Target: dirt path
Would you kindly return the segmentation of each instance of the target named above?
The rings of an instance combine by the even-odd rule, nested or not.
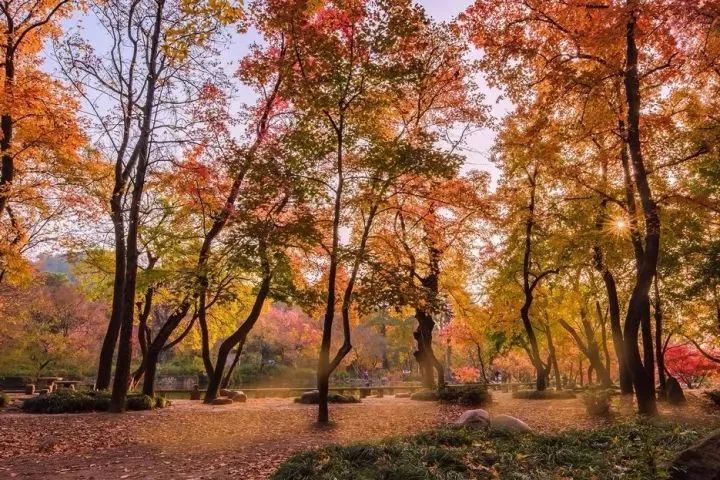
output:
[[[454,419],[462,409],[395,398],[367,398],[362,404],[333,406],[331,414],[336,423],[328,429],[318,429],[314,424],[315,407],[292,404],[289,399],[265,399],[219,407],[209,407],[187,401],[176,401],[172,407],[161,411],[129,413],[121,416],[101,413],[66,415],[33,415],[18,413],[0,413],[0,478],[136,479],[141,478],[236,478],[255,480],[266,479],[282,460],[296,451],[328,443],[372,440],[419,431]],[[535,429],[548,432],[574,428],[591,428],[608,422],[587,417],[579,400],[547,401],[524,401],[512,399],[508,394],[495,394],[495,402],[489,409],[494,413],[508,413],[523,419]],[[707,415],[708,420],[718,422],[717,416],[704,412],[693,401],[689,407],[664,413],[673,416],[684,415],[691,421]],[[631,415],[632,406],[618,406],[619,416]]]

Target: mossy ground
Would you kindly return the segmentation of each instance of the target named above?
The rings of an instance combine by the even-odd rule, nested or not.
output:
[[[712,427],[686,426],[660,421],[638,420],[594,430],[570,431],[558,434],[514,434],[488,430],[472,431],[444,428],[404,438],[395,438],[372,444],[356,444],[345,446],[330,446],[297,454],[283,463],[274,475],[273,480],[387,480],[516,479],[569,479],[580,480],[611,479],[656,480],[667,478],[667,467],[676,454],[709,432]]]

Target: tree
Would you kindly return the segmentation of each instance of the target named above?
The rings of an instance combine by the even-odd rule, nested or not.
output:
[[[238,10],[230,1],[194,3],[183,0],[134,0],[130,2],[96,2],[91,5],[92,11],[111,40],[111,48],[99,55],[81,38],[73,38],[62,51],[62,61],[68,75],[79,89],[94,116],[104,154],[113,163],[114,181],[109,194],[110,214],[113,223],[115,255],[115,276],[112,313],[100,358],[97,388],[109,387],[112,359],[119,338],[118,353],[113,386],[112,411],[123,411],[130,378],[135,298],[139,257],[138,236],[141,229],[141,212],[144,189],[150,166],[173,153],[168,145],[178,144],[177,132],[182,132],[184,126],[180,120],[197,92],[199,68],[212,52],[210,46],[219,26],[237,18]]]
[[[75,0],[43,0],[30,2],[8,1],[0,2],[0,82],[2,91],[0,105],[0,281],[21,278],[28,268],[21,255],[41,240],[41,231],[56,218],[61,205],[53,204],[51,192],[58,194],[63,191],[58,186],[66,170],[78,162],[77,151],[84,139],[75,119],[76,101],[62,83],[41,70],[42,49],[45,41],[60,34],[62,21],[72,15],[81,3]]]

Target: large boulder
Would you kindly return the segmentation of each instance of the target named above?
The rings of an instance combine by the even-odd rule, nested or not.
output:
[[[720,429],[699,443],[681,452],[672,464],[670,468],[670,476],[671,480],[720,480]]]
[[[686,402],[686,397],[685,399],[684,393],[678,381],[673,377],[669,377],[666,382],[666,393],[665,391],[666,399],[670,405],[678,405]]]
[[[228,405],[233,403],[233,399],[225,397],[220,397],[218,398],[217,398],[212,401],[212,405]]]
[[[488,412],[482,409],[477,409],[473,410],[466,410],[454,423],[455,426],[468,428],[471,429],[478,429],[487,427],[490,422],[490,416]]]
[[[247,400],[247,396],[241,391],[230,391],[228,395],[228,397],[234,401],[235,402],[241,403],[245,403]]]
[[[519,432],[523,433],[528,432],[532,432],[532,429],[526,423],[519,419],[508,415],[503,414],[492,417],[490,420],[490,427],[497,430],[505,430],[513,432]]]

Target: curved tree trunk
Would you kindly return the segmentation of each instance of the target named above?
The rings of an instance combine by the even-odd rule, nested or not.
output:
[[[205,404],[210,403],[217,398],[223,379],[228,357],[232,350],[240,345],[244,344],[245,340],[259,318],[266,299],[269,294],[272,277],[267,266],[265,275],[255,299],[253,306],[246,319],[241,326],[220,345],[217,358],[212,375],[209,379],[209,382],[204,399]]]
[[[638,51],[635,37],[637,9],[636,0],[626,0],[629,10],[626,31],[626,42],[627,52],[624,78],[627,106],[628,127],[627,132],[627,141],[633,168],[635,181],[645,217],[645,245],[634,288],[630,299],[625,321],[624,335],[625,351],[635,390],[639,413],[652,415],[657,413],[657,409],[653,379],[643,364],[639,349],[639,330],[644,318],[649,318],[649,291],[656,272],[660,242],[660,221],[657,205],[652,196],[643,159],[640,132],[640,78],[638,70]]]

